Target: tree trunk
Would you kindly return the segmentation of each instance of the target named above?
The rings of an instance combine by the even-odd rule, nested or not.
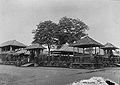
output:
[[[48,54],[50,58],[50,45],[48,45]]]

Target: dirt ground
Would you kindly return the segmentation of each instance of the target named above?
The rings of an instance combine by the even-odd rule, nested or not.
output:
[[[115,81],[115,82],[120,84],[120,68],[109,68],[93,70],[77,69],[60,68],[46,67],[19,67],[3,65],[0,65],[0,85],[65,85],[71,83],[75,81],[78,81],[82,79],[87,79],[94,76],[97,76],[111,79],[111,80]]]

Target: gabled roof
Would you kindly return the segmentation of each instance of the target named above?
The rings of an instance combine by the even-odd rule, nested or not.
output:
[[[103,49],[119,49],[117,47],[110,43],[106,43],[104,46],[104,47],[101,48]]]
[[[25,49],[28,50],[41,49],[47,49],[41,45],[37,44],[33,44],[31,45],[26,47]]]
[[[9,40],[11,41],[7,41],[1,44],[0,47],[11,46],[24,47],[26,47],[24,44],[19,42],[15,40]]]
[[[70,46],[83,48],[94,47],[99,47],[104,46],[102,44],[96,41],[88,36],[85,37],[80,40],[79,40],[75,43]]]

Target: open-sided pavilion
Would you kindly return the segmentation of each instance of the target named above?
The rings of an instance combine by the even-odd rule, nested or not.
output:
[[[75,54],[74,52],[74,48],[73,51],[73,55],[74,53],[73,59],[74,57],[73,61],[74,59],[73,64],[76,63],[74,64],[78,63],[80,65],[87,67],[92,66],[90,67],[94,67],[97,62],[97,65],[100,64],[100,58],[98,62],[98,59],[95,60],[96,57],[97,59],[97,57],[100,53],[100,48],[104,46],[100,43],[96,41],[88,36],[85,36],[85,37],[80,40],[79,40],[75,43],[71,44],[72,47],[80,49],[78,48],[82,48],[83,49],[83,53],[81,54]],[[88,54],[86,53],[85,52],[86,49],[89,49],[89,53]],[[98,47],[99,51],[98,53],[96,49],[97,49]],[[94,53],[93,55],[93,51],[95,51]]]
[[[25,49],[29,51],[30,51],[30,55],[29,59],[30,57],[30,62],[32,62],[36,64],[37,62],[38,64],[38,58],[40,58],[40,56],[43,52],[44,48],[45,50],[46,48],[39,44],[33,44],[31,45],[26,47]]]
[[[120,63],[119,62],[119,58],[120,56],[118,56],[114,55],[113,51],[116,52],[116,49],[120,49],[119,48],[110,43],[106,43],[103,48],[102,46],[103,51],[104,49],[104,54],[106,58],[108,58],[109,65],[110,64]]]
[[[13,52],[21,48],[25,48],[26,46],[22,43],[16,40],[9,40],[11,41],[7,41],[3,43],[0,45],[1,50],[2,54],[4,52]]]
[[[31,45],[26,47],[25,49],[29,51],[30,51],[30,52],[31,57],[35,58],[33,57],[39,57],[40,54],[42,54],[44,49],[46,49],[46,48],[39,44],[33,44]]]

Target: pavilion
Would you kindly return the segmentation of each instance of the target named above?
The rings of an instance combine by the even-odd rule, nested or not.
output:
[[[73,52],[73,46],[72,48],[69,44],[65,43],[67,44],[63,44],[61,48],[53,50],[52,52],[51,50],[51,58],[52,56],[51,60],[56,61],[62,62],[66,63],[66,64],[71,62],[73,55],[74,57]],[[79,49],[79,53],[77,48],[76,47],[74,50],[74,53],[78,54],[82,52],[82,49]]]
[[[0,45],[1,51],[2,52],[14,52],[19,49],[21,48],[25,48],[26,46],[22,43],[18,42],[20,41],[13,40],[9,40],[11,41],[7,41],[3,43]]]
[[[112,50],[120,49],[118,48],[112,44],[111,43],[107,43],[104,45],[105,46],[101,48],[104,50],[104,53],[109,55],[113,54]]]
[[[73,64],[75,63],[78,63],[83,66],[88,67],[92,66],[93,68],[96,63],[95,58],[97,54],[97,57],[100,53],[100,48],[104,46],[100,43],[91,38],[87,35],[88,36],[86,36],[80,40],[79,40],[75,43],[71,44],[72,47],[77,48],[75,47],[80,48],[84,49],[83,50],[83,53],[78,55],[77,56],[74,52],[74,56],[73,59],[74,57],[73,61],[74,59]],[[89,54],[86,54],[85,51],[86,50],[89,49]],[[100,64],[100,58],[99,61],[97,59],[97,64]],[[95,54],[92,53],[93,49],[94,49],[95,53],[94,51]],[[98,53],[96,49],[97,49],[98,47],[99,51]]]
[[[118,60],[119,56],[114,55],[114,51],[113,53],[114,50],[116,53],[116,49],[120,49],[118,48],[112,44],[111,43],[107,43],[104,45],[105,46],[101,48],[104,50],[104,54],[107,59],[108,57],[109,63],[109,64],[112,63],[116,63],[120,60]]]
[[[33,54],[37,57],[39,57],[40,54],[43,53],[44,48],[45,50],[46,48],[41,45],[37,44],[33,44],[31,45],[26,47],[25,50],[27,50],[31,52],[33,52]]]
[[[61,48],[53,50],[52,52],[51,50],[51,54],[55,54],[64,55],[73,55],[73,47],[69,46],[69,44],[64,44]],[[78,52],[78,49],[74,49],[74,51],[75,53],[80,53],[80,51]]]
[[[37,64],[39,60],[40,57],[43,57],[41,56],[40,56],[43,52],[44,48],[45,50],[46,48],[39,44],[33,44],[29,46],[28,45],[25,49],[29,51],[30,51],[30,55],[29,59],[30,57],[30,62],[33,62],[35,67],[36,65],[37,67]]]

